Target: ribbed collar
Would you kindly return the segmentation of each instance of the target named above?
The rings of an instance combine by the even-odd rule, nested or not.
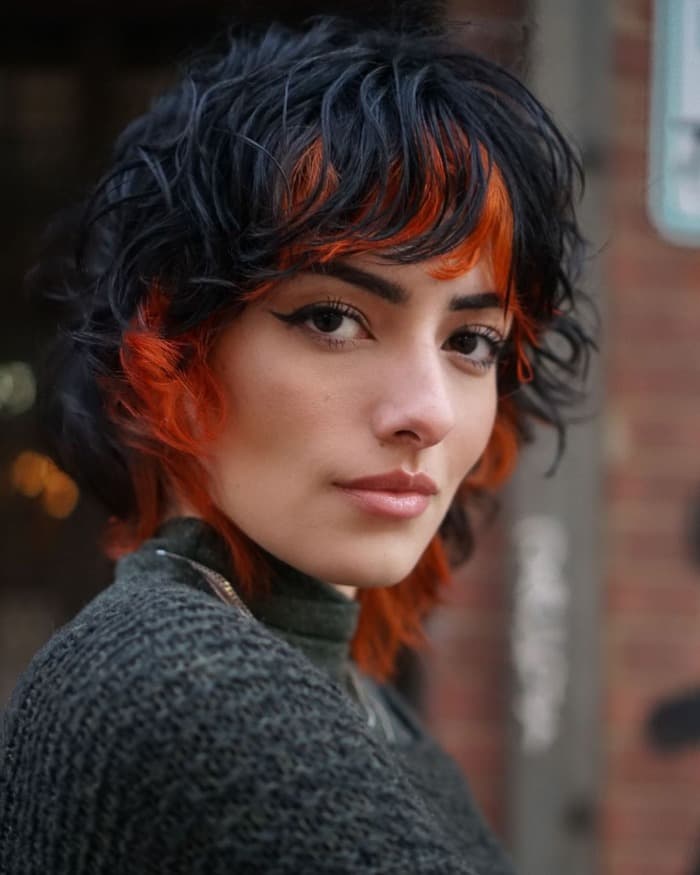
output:
[[[350,643],[355,632],[359,616],[359,604],[341,593],[329,584],[304,574],[270,556],[271,578],[268,592],[263,596],[257,594],[250,598],[237,586],[228,549],[220,535],[202,520],[188,517],[169,520],[160,527],[155,537],[142,546],[138,552],[154,553],[158,548],[187,557],[212,569],[228,579],[256,617],[275,634],[303,651],[312,662],[326,671],[343,686],[347,685]]]

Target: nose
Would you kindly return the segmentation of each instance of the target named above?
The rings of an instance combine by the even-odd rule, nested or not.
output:
[[[455,410],[449,387],[449,377],[441,360],[439,350],[416,351],[414,347],[410,353],[399,359],[393,359],[386,371],[376,374],[376,385],[381,389],[373,410],[372,425],[376,437],[383,443],[403,443],[418,449],[426,448],[441,442],[455,425]]]

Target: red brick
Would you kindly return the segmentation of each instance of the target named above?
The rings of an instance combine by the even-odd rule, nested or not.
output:
[[[618,336],[614,339],[614,349],[609,350],[616,361],[622,352],[627,353],[629,347],[637,347],[629,350],[636,359],[653,353],[669,351],[673,354],[679,345],[685,353],[690,351],[694,342],[696,346],[695,353],[700,342],[700,306],[695,310],[690,308],[684,312],[668,307],[668,299],[664,307],[658,299],[664,297],[661,292],[654,294],[650,292],[644,293],[643,300],[641,291],[635,301],[618,301],[615,308],[618,313],[624,307],[625,312],[620,326],[623,330],[615,332]],[[683,415],[697,413],[697,410],[686,405]],[[628,341],[621,343],[623,333]]]
[[[649,77],[651,61],[650,52],[651,41],[648,33],[639,32],[631,33],[618,32],[614,40],[613,67],[616,79],[616,86],[619,87],[620,82],[629,82],[641,90],[645,88],[645,84]]]
[[[651,843],[655,841],[681,840],[688,839],[697,828],[700,806],[691,804],[689,799],[682,797],[667,798],[661,799],[652,795],[656,785],[651,785],[638,794],[627,793],[620,795],[606,807],[604,818],[604,831],[608,841]]]
[[[648,37],[650,24],[652,16],[652,5],[651,0],[618,0],[613,6],[613,25],[616,32],[632,33],[644,37]]]
[[[631,677],[643,677],[646,684],[653,680],[662,683],[666,678],[675,688],[676,678],[691,674],[694,670],[698,672],[700,683],[700,633],[695,631],[697,620],[684,623],[678,620],[672,625],[670,621],[666,621],[662,632],[656,638],[655,633],[659,625],[656,617],[650,616],[647,623],[636,634],[631,634],[620,644],[618,652],[619,667]]]
[[[648,169],[648,155],[647,144],[645,140],[641,141],[635,139],[631,142],[620,141],[612,148],[608,160],[608,168],[610,173],[618,182],[622,180],[638,184],[640,179],[644,179]]]
[[[655,571],[651,582],[640,575],[623,582],[618,581],[608,587],[604,595],[606,612],[611,617],[618,614],[626,616],[654,616],[661,622],[680,616],[696,615],[700,623],[700,589],[697,572],[689,568],[685,574],[685,579],[679,581],[680,574],[662,575]]]
[[[505,684],[495,686],[490,679],[471,678],[471,681],[457,680],[448,681],[444,680],[439,684],[439,688],[430,694],[430,700],[426,706],[431,720],[440,725],[460,720],[465,728],[470,724],[478,726],[485,724],[496,724],[507,717],[507,704],[505,694]]]
[[[440,743],[457,761],[469,775],[479,773],[493,777],[503,776],[505,770],[504,757],[505,736],[503,732],[492,732],[480,727],[467,728],[459,721],[445,723],[435,731]]]
[[[628,367],[624,369],[620,367],[609,371],[609,386],[614,390],[622,394],[643,395],[649,402],[653,400],[652,395],[658,395],[665,398],[668,394],[676,399],[698,397],[700,392],[700,375],[695,364],[688,362],[684,367],[666,368],[655,371],[641,369],[636,367],[634,362],[630,362]]]
[[[674,534],[682,531],[684,520],[683,508],[677,501],[663,501],[659,499],[653,502],[625,501],[618,501],[611,505],[608,515],[608,523],[618,532],[638,532],[651,531]]]
[[[636,744],[632,744],[626,749],[616,751],[609,770],[609,778],[612,783],[624,784],[631,787],[635,785],[648,786],[663,786],[665,790],[673,792],[674,796],[686,796],[690,794],[694,800],[700,783],[700,750],[686,750],[666,754],[655,751],[649,745],[643,746],[641,740]]]
[[[628,843],[622,847],[616,845],[603,847],[601,875],[687,875],[690,871],[691,862],[694,858],[694,844],[686,838],[681,840],[658,842]]]
[[[492,569],[490,574],[484,576],[480,579],[468,579],[456,580],[445,594],[445,605],[439,609],[446,612],[455,612],[461,615],[473,615],[498,617],[503,615],[508,609],[508,600],[506,588]]]
[[[686,507],[690,501],[695,499],[700,490],[700,486],[688,479],[687,471],[681,470],[675,478],[670,471],[652,472],[640,466],[633,467],[629,463],[610,468],[605,486],[605,496],[610,503],[634,499],[647,502],[670,501]],[[668,417],[673,421],[675,416],[672,412]],[[648,404],[648,398],[644,403]]]
[[[663,413],[663,408],[656,414],[660,418],[656,421],[632,421],[631,426],[631,432],[634,443],[644,447],[668,451],[680,449],[698,450],[700,446],[700,409],[696,415],[692,410],[688,412],[684,422],[680,424],[669,420]],[[700,372],[698,378],[698,389],[700,395]]]
[[[618,532],[610,545],[611,553],[630,557],[627,564],[631,566],[640,564],[650,558],[661,558],[673,560],[685,551],[685,543],[682,533],[646,531],[639,532]]]

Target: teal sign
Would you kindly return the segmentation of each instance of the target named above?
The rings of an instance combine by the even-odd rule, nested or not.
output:
[[[653,55],[653,75],[648,198],[651,220],[663,237],[678,245],[700,246],[700,0],[656,0],[655,11]]]

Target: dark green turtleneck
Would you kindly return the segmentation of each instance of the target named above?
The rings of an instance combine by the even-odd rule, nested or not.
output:
[[[313,663],[326,672],[342,686],[346,685],[350,658],[350,645],[356,629],[359,616],[359,605],[329,584],[304,574],[272,557],[268,557],[271,570],[269,586],[263,596],[249,598],[237,587],[238,593],[259,620],[267,627],[294,647],[299,648]],[[179,518],[166,522],[159,530],[152,544],[203,563],[233,582],[234,573],[226,546],[219,536],[210,528],[194,518]]]
[[[303,573],[267,554],[270,577],[261,591],[248,596],[237,587],[236,591],[258,620],[277,636],[302,652],[315,665],[331,677],[350,697],[374,733],[392,743],[402,744],[421,733],[414,719],[398,701],[388,700],[370,679],[362,676],[354,667],[350,655],[350,646],[359,620],[359,604],[341,593],[331,585]],[[235,579],[229,552],[223,540],[211,528],[192,517],[173,519],[162,525],[152,543],[156,553],[161,550],[199,563],[220,574],[230,582]],[[208,592],[206,584],[199,575],[196,584]],[[121,564],[128,566],[132,559],[127,559]]]
[[[458,768],[425,734],[390,689],[368,685],[403,734],[380,733],[346,687],[350,643],[357,620],[358,605],[329,586],[276,563],[268,596],[250,600],[253,615],[218,599],[191,560],[230,578],[226,549],[217,535],[199,520],[169,521],[154,538],[118,564],[115,582],[47,643],[21,678],[3,718],[0,736],[0,871],[5,875],[195,875],[335,873],[444,875],[513,875],[509,863],[481,820]]]

